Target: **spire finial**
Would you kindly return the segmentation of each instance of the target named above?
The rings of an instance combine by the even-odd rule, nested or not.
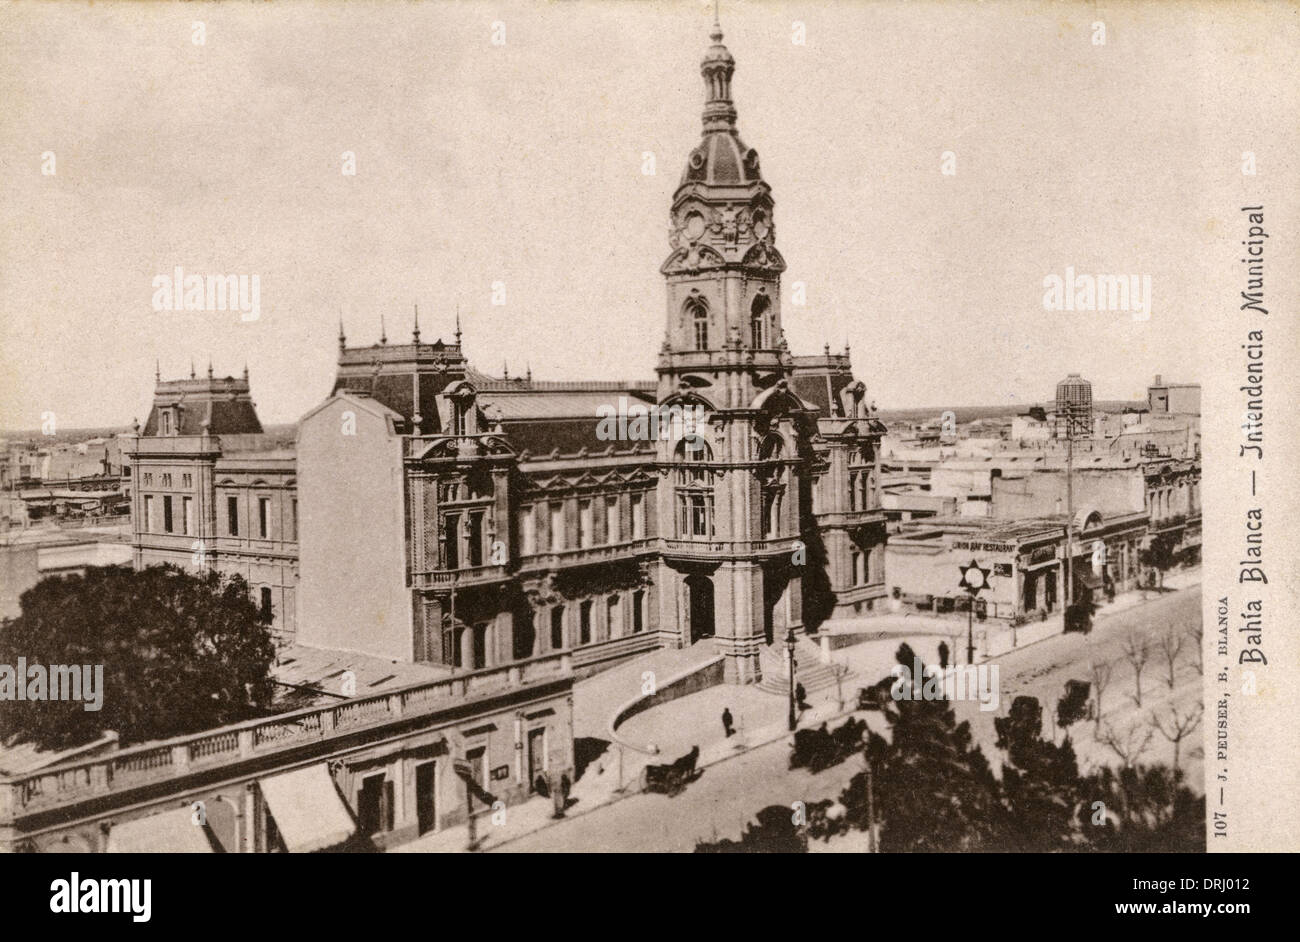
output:
[[[156,357],[156,367],[155,372],[156,382],[161,382],[160,361]]]
[[[339,325],[339,331],[338,338],[340,351],[344,350],[346,346],[346,341],[344,329],[344,324],[341,310],[340,308]]]
[[[213,363],[210,355],[207,370],[207,374],[209,379],[213,379]]]
[[[195,380],[196,376],[194,362],[193,357],[191,357],[191,371],[190,378]]]
[[[507,380],[509,379],[509,374],[508,365],[507,361],[503,359],[503,378]]]
[[[526,362],[526,377],[527,381],[531,383],[532,379],[532,375],[530,362]]]
[[[700,66],[706,89],[704,116],[704,131],[729,131],[735,127],[736,113],[730,94],[730,83],[735,67],[735,60],[722,42],[723,36],[718,16],[718,8],[715,0],[714,11],[714,21],[710,34],[711,43]]]
[[[246,383],[249,379],[249,371],[248,366],[246,360],[243,367],[243,379]]]
[[[381,313],[380,317],[381,321],[381,331],[380,344],[386,344],[387,340],[386,335],[386,331],[384,317]]]
[[[418,302],[414,306],[413,343],[418,345],[420,341],[420,333],[418,317]]]
[[[455,336],[456,344],[459,346],[461,342],[461,338],[462,334],[461,327],[459,309],[459,304],[456,308],[455,327]]]

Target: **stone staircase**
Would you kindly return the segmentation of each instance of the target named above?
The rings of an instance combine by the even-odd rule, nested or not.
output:
[[[800,638],[795,644],[795,658],[796,662],[795,681],[804,687],[806,695],[810,696],[818,691],[835,687],[838,678],[844,690],[848,692],[851,673],[843,665],[822,663],[819,645],[805,638]],[[774,643],[760,648],[760,667],[763,675],[758,688],[770,693],[787,696],[789,683],[786,668],[785,643]]]

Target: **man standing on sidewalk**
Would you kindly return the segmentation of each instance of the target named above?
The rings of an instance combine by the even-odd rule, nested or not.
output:
[[[729,738],[734,733],[733,722],[733,717],[728,708],[724,707],[721,718],[724,729],[725,738]]]

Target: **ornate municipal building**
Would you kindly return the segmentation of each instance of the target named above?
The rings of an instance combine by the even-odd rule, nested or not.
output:
[[[203,562],[246,577],[285,643],[335,649],[468,672],[569,651],[575,672],[593,671],[649,649],[705,643],[717,647],[730,682],[750,683],[781,662],[772,644],[816,630],[826,619],[868,611],[882,595],[885,527],[879,499],[878,446],[883,432],[845,353],[795,356],[785,339],[775,202],[756,153],[739,136],[731,85],[735,64],[716,27],[701,66],[705,92],[701,141],[690,153],[669,210],[671,233],[665,261],[666,324],[654,381],[548,382],[485,375],[467,363],[460,340],[422,342],[417,321],[410,342],[348,346],[340,324],[338,367],[330,397],[300,420],[295,442],[264,434],[251,401],[248,376],[159,381],[151,414],[132,447],[136,565]],[[700,439],[608,441],[597,435],[599,414],[623,399],[649,408],[690,407],[706,415]]]

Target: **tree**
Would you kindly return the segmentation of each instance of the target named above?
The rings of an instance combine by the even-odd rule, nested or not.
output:
[[[1201,618],[1196,618],[1185,630],[1188,638],[1191,643],[1191,649],[1194,656],[1194,662],[1198,676],[1203,674],[1203,622]]]
[[[982,751],[974,745],[968,723],[958,724],[940,686],[937,699],[910,699],[910,685],[925,681],[911,676],[914,655],[909,645],[902,644],[895,656],[902,668],[903,698],[885,702],[885,717],[893,732],[889,742],[872,732],[865,753],[874,770],[874,797],[869,793],[867,772],[857,774],[839,799],[846,809],[846,825],[864,831],[872,814],[881,821],[880,844],[881,851],[972,851],[997,847],[1001,813],[997,782]]]
[[[1002,793],[1006,808],[1005,829],[1006,850],[1041,852],[1063,850],[1074,846],[1074,812],[1079,803],[1079,774],[1073,746],[1068,739],[1061,745],[1042,739],[1042,710],[1036,698],[1017,695],[1007,716],[994,719],[998,747],[1006,752],[1002,775]]]
[[[1205,796],[1198,796],[1183,784],[1183,772],[1164,766],[1126,766],[1117,770],[1107,766],[1088,776],[1080,787],[1085,798],[1080,810],[1082,833],[1089,849],[1106,852],[1151,853],[1161,852],[1205,853]]]
[[[16,665],[22,656],[28,665],[103,665],[103,708],[85,711],[83,703],[64,700],[32,701],[0,700],[0,727],[11,732],[11,738],[51,749],[68,748],[94,739],[112,729],[124,744],[167,738],[245,720],[268,712],[273,689],[270,671],[276,651],[267,625],[242,578],[211,572],[196,574],[168,565],[136,570],[121,566],[88,568],[84,574],[46,578],[21,595],[21,615],[0,627],[0,664]]]
[[[1172,626],[1168,626],[1158,640],[1158,649],[1162,656],[1167,671],[1166,678],[1168,686],[1171,690],[1176,686],[1177,674],[1177,662],[1185,643],[1185,635],[1174,630]]]
[[[1135,691],[1133,697],[1135,703],[1139,708],[1142,704],[1141,674],[1150,657],[1150,645],[1146,638],[1142,637],[1135,633],[1130,633],[1123,645],[1123,652],[1134,672]]]
[[[1147,547],[1139,551],[1139,563],[1152,569],[1158,574],[1159,588],[1163,590],[1163,575],[1176,564],[1173,541],[1165,534],[1152,537]]]
[[[790,806],[772,805],[759,810],[756,820],[748,825],[738,841],[726,839],[713,842],[696,842],[695,853],[806,853],[808,840],[807,829],[795,824],[795,814]],[[831,802],[825,801],[818,805],[822,811]]]
[[[1180,742],[1199,726],[1203,710],[1203,702],[1197,701],[1186,713],[1180,713],[1176,705],[1168,705],[1168,715],[1163,718],[1153,713],[1151,718],[1154,726],[1161,735],[1174,745],[1173,768],[1179,769]]]
[[[1129,726],[1122,732],[1107,724],[1097,737],[1098,741],[1115,753],[1125,767],[1133,765],[1138,757],[1145,751],[1153,737],[1152,730],[1135,723]]]
[[[1096,692],[1095,698],[1094,735],[1100,733],[1102,718],[1102,698],[1104,691],[1110,683],[1113,671],[1113,663],[1105,661],[1091,661],[1090,668],[1093,688]]]

